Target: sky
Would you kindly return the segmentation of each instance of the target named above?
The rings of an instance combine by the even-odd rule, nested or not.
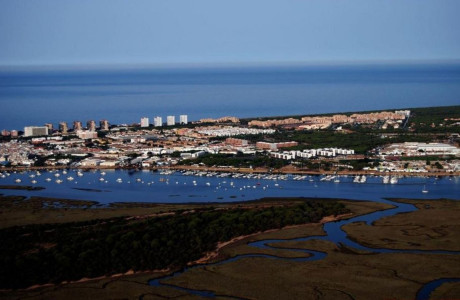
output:
[[[322,0],[233,0],[229,1],[211,0],[98,0],[44,0],[36,1],[14,0],[0,0],[0,66],[113,65],[171,64],[296,63],[374,61],[460,60],[460,0],[387,0],[338,1]]]

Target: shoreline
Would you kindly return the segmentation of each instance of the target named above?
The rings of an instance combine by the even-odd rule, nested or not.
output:
[[[342,171],[311,170],[293,169],[279,169],[270,171],[269,169],[263,168],[257,168],[253,169],[247,168],[210,167],[178,166],[164,167],[142,168],[128,167],[124,168],[102,167],[80,167],[58,166],[45,166],[41,167],[4,167],[0,169],[0,171],[15,172],[24,172],[46,170],[81,170],[85,171],[100,170],[115,170],[158,171],[163,170],[186,171],[212,172],[231,173],[260,174],[284,174],[321,176],[322,175],[341,175],[354,176],[363,175],[386,176],[422,177],[453,176],[460,176],[460,171],[454,172],[437,171],[435,172],[392,172],[371,170],[349,171],[350,170]]]

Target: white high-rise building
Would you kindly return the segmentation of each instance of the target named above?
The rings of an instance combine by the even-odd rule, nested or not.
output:
[[[30,126],[24,128],[24,135],[25,137],[34,136],[39,136],[48,135],[48,127],[46,126]]]
[[[140,123],[141,127],[149,127],[149,118],[145,117],[144,117],[140,119],[142,120],[141,121]]]
[[[167,124],[168,126],[172,126],[175,125],[175,116],[167,116]]]
[[[157,127],[161,127],[163,125],[162,118],[161,116],[158,116],[154,118],[154,126]]]
[[[180,124],[184,124],[184,125],[188,123],[188,116],[186,115],[180,115]]]

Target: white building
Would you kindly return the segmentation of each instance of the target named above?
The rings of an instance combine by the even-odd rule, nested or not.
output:
[[[354,155],[354,150],[350,149],[330,148],[321,148],[319,149],[306,149],[302,151],[293,151],[275,152],[271,153],[271,156],[278,158],[289,160],[291,159],[302,158],[307,159],[317,157],[335,157],[339,155]]]
[[[381,155],[398,155],[415,156],[438,155],[451,155],[460,156],[460,149],[452,145],[441,143],[429,143],[407,142],[404,143],[398,143],[392,144],[387,147],[381,151]]]
[[[96,131],[88,131],[80,130],[76,132],[78,137],[81,139],[94,139],[98,137],[98,135]]]
[[[410,110],[399,110],[394,112],[397,114],[404,115],[405,117],[409,117],[410,115]]]
[[[154,126],[157,127],[161,127],[163,124],[162,117],[160,116],[158,116],[154,118]]]
[[[48,135],[48,127],[46,126],[27,126],[29,127],[24,127],[24,136],[26,137],[35,136],[39,136]]]
[[[167,124],[168,126],[172,126],[175,125],[175,116],[167,116]]]
[[[180,115],[180,124],[184,124],[184,125],[188,123],[188,115]]]
[[[149,118],[145,117],[144,117],[140,119],[142,120],[141,121],[140,123],[141,127],[149,127]]]

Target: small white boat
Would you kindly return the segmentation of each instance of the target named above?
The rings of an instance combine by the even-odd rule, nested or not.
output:
[[[335,178],[334,183],[340,183],[340,179],[336,179]]]
[[[35,178],[35,176],[36,175],[32,174],[28,176],[31,178]]]
[[[390,182],[392,184],[397,184],[398,182],[398,178],[396,177],[391,177]]]
[[[20,180],[19,178],[15,180],[16,183],[20,183],[21,182],[21,178]]]
[[[66,173],[67,175],[67,171],[65,169],[62,173],[65,175]]]
[[[32,180],[31,182],[32,184],[36,184],[38,182],[36,180]]]
[[[68,177],[67,178],[68,181],[72,181],[75,179],[71,176],[70,176]]]
[[[116,182],[121,183],[122,183],[122,179],[120,178],[119,177],[116,181]]]
[[[60,175],[61,174],[57,173],[53,175],[56,177],[60,177]]]
[[[388,176],[384,176],[383,179],[383,184],[388,184],[390,181],[390,177]]]
[[[137,182],[141,182],[142,180],[139,178],[136,179]]]
[[[106,172],[102,171],[104,172],[101,172],[101,175],[104,176],[106,175]]]
[[[101,181],[101,182],[105,180],[104,178],[100,178],[99,181]]]
[[[78,173],[77,171],[77,176],[82,177],[83,175],[83,173],[79,171]]]
[[[55,182],[59,184],[61,184],[63,181],[59,179],[58,178]]]
[[[422,188],[422,193],[427,193],[430,191],[427,190],[425,184],[423,190]]]
[[[48,182],[49,182],[53,179],[49,178],[44,179]]]
[[[212,185],[208,182],[205,184],[208,186]]]

